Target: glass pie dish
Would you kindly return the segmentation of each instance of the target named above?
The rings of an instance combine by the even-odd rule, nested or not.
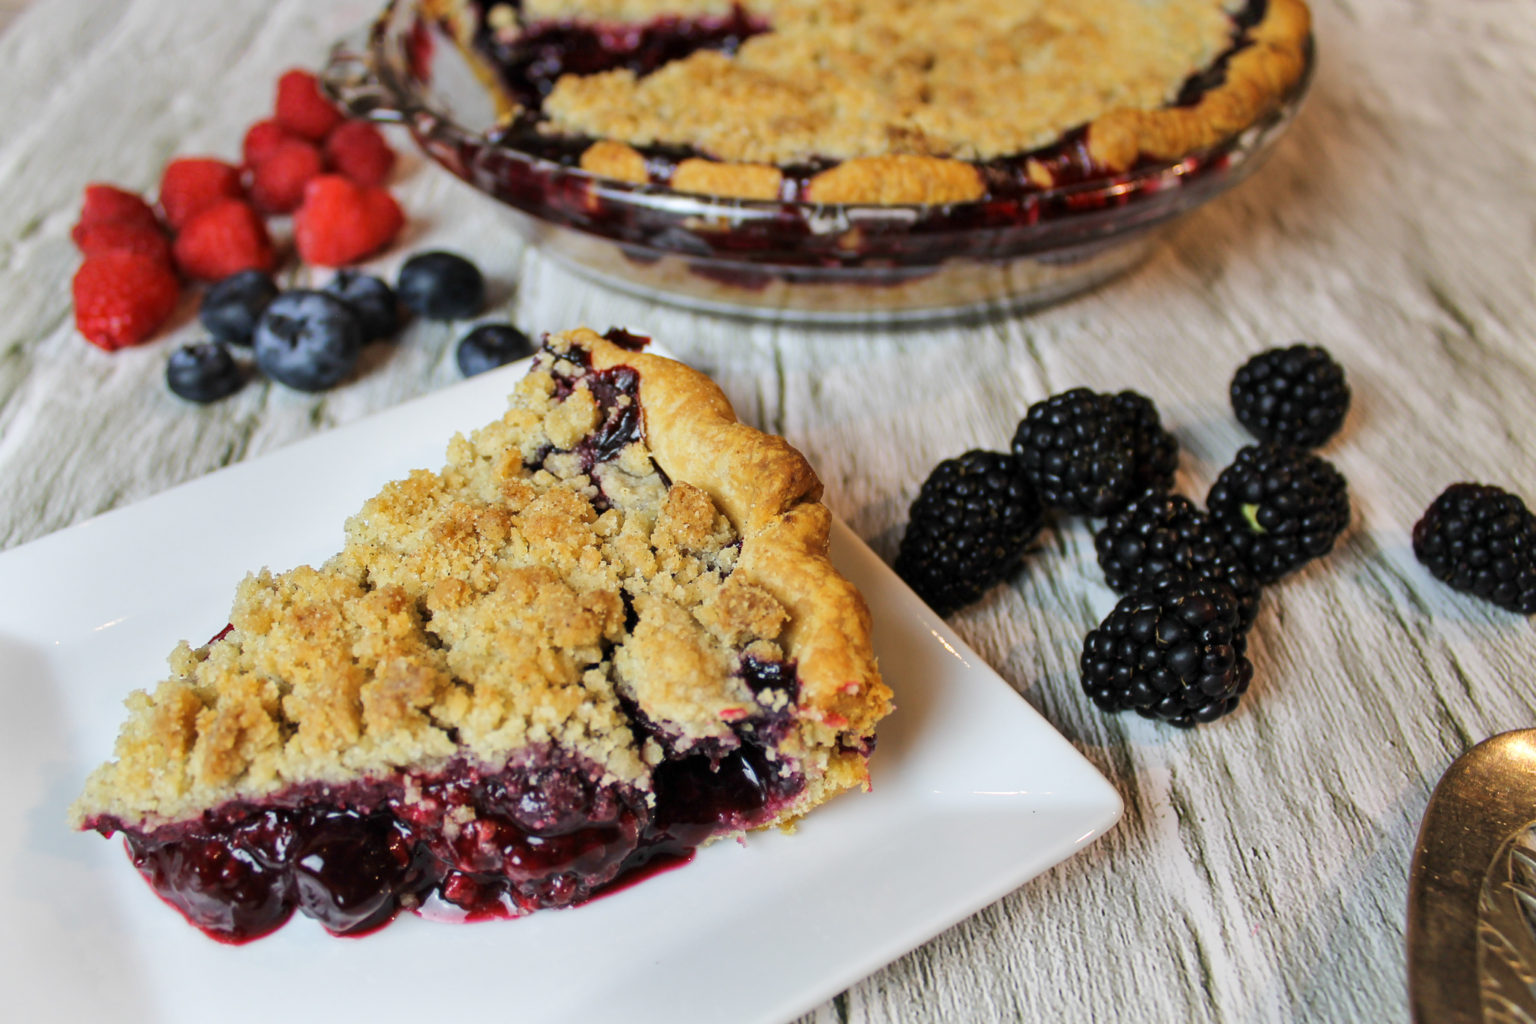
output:
[[[1076,170],[1049,187],[1022,186],[971,201],[890,204],[720,197],[593,174],[557,145],[527,145],[528,134],[508,131],[507,101],[484,57],[461,44],[463,28],[455,30],[428,0],[391,0],[368,29],[336,45],[322,79],[330,92],[353,116],[402,123],[432,159],[496,201],[523,235],[546,255],[603,286],[689,308],[769,319],[834,322],[874,319],[925,319],[990,309],[1043,305],[1091,288],[1139,263],[1171,221],[1244,180],[1259,166],[1296,113],[1312,76],[1313,48],[1308,40],[1302,72],[1273,109],[1227,139],[1174,160],[1141,159],[1125,171],[1105,172],[1091,166],[1083,136],[1069,133],[1050,148]]]

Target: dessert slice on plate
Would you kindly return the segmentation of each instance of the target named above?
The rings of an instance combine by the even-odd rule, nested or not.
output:
[[[644,338],[579,330],[551,337],[500,420],[450,443],[446,467],[390,483],[347,523],[345,548],[322,566],[253,574],[238,586],[228,628],[204,646],[173,651],[171,679],[132,695],[114,759],[94,772],[71,812],[76,827],[125,836],[130,856],[151,887],[207,934],[230,942],[259,937],[301,910],[335,933],[356,934],[385,924],[402,908],[448,917],[510,916],[578,903],[645,866],[678,861],[705,841],[793,820],[840,791],[868,785],[867,760],[891,697],[874,664],[864,601],[826,560],[829,519],[814,471],[788,443],[741,425],[713,382],[677,362],[640,352]]]

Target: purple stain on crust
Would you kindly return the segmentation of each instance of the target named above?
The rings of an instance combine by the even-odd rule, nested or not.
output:
[[[636,334],[619,327],[612,327],[602,336],[609,342],[628,351],[637,352],[641,351],[651,343],[652,339],[648,336]]]
[[[546,341],[546,351],[577,366],[582,371],[571,375],[555,374],[554,400],[563,401],[584,383],[599,408],[600,421],[593,431],[572,449],[580,458],[582,471],[590,474],[594,467],[615,458],[630,444],[642,439],[643,423],[639,401],[639,373],[633,368],[622,364],[602,370],[591,370],[589,353],[576,346],[563,353],[548,350]],[[610,341],[632,350],[643,347],[650,339],[614,328],[609,331]],[[540,450],[532,464],[539,465],[557,450],[552,447]]]

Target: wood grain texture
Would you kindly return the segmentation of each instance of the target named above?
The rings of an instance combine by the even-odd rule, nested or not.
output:
[[[961,634],[1115,783],[1127,800],[1126,819],[1095,846],[859,984],[802,1020],[819,1024],[1020,1020],[1343,1021],[1404,1019],[1404,887],[1416,824],[1439,772],[1477,739],[1536,720],[1532,623],[1452,593],[1430,579],[1409,551],[1409,527],[1442,487],[1462,478],[1498,483],[1536,499],[1532,406],[1536,367],[1536,7],[1527,0],[1317,0],[1320,70],[1304,111],[1270,162],[1247,185],[1184,220],[1140,271],[1049,311],[922,328],[838,330],[739,323],[679,311],[585,286],[485,218],[473,192],[412,157],[395,186],[414,223],[402,251],[429,245],[471,253],[490,274],[496,306],[527,330],[623,324],[653,335],[718,379],[745,419],[795,442],[825,477],[828,503],[885,557],[893,557],[911,497],[934,462],[974,446],[1003,447],[1028,403],[1069,386],[1134,387],[1156,399],[1184,446],[1180,487],[1198,498],[1244,440],[1224,398],[1231,371],[1252,351],[1302,338],[1327,345],[1347,367],[1356,397],[1344,434],[1325,451],[1349,478],[1356,519],[1333,557],[1268,590],[1252,646],[1257,682],[1236,715],[1190,734],[1092,709],[1078,689],[1076,662],[1083,635],[1114,603],[1095,566],[1088,523],[1064,520],[1043,536],[1025,574],[953,619]],[[321,60],[325,42],[363,20],[371,3],[53,0],[27,8],[0,39],[0,120],[0,546],[11,546],[454,381],[452,344],[464,325],[415,324],[344,387],[317,398],[258,383],[212,409],[192,409],[167,394],[161,380],[166,353],[196,330],[110,357],[87,346],[71,330],[67,282],[77,259],[67,236],[83,183],[98,178],[148,190],[172,153],[237,153],[242,127],[265,112],[277,71]]]

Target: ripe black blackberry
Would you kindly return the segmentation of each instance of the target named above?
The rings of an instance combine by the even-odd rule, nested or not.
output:
[[[895,570],[938,614],[947,614],[978,599],[989,587],[1013,574],[1021,564],[1027,545],[1041,527],[1042,509],[1035,492],[1025,478],[1017,459],[1005,453],[974,450],[939,464],[926,479],[912,505],[908,525],[895,562]]]
[[[1321,446],[1341,428],[1347,412],[1351,395],[1341,366],[1321,347],[1298,344],[1289,347],[1266,350],[1250,358],[1236,373],[1230,385],[1231,403],[1238,419],[1258,440],[1309,448]]]
[[[1177,463],[1177,442],[1161,425],[1155,406],[1145,397],[1129,390],[1110,396],[1079,387],[1032,404],[1016,430],[1011,449],[1022,461],[1028,478],[1045,505],[1076,514],[1108,516],[1120,508],[1135,495],[1149,488],[1165,489],[1171,486]]]
[[[1134,710],[1145,717],[1159,719],[1183,728],[1218,718],[1233,710],[1252,679],[1252,665],[1246,657],[1246,634],[1240,623],[1237,595],[1227,583],[1170,571],[1151,584],[1121,599],[1109,616],[1085,638],[1080,664],[1084,691],[1095,704],[1108,711]]]
[[[1172,569],[1227,582],[1236,591],[1243,629],[1251,626],[1258,609],[1261,587],[1240,556],[1203,510],[1181,495],[1151,491],[1144,494],[1110,519],[1095,536],[1095,549],[1108,585],[1123,595],[1147,585]]]
[[[1159,412],[1151,399],[1135,391],[1125,390],[1111,397],[1111,403],[1131,435],[1133,454],[1133,481],[1131,495],[1149,490],[1166,491],[1173,486],[1178,464],[1178,443],[1172,435],[1162,427]]]
[[[1329,462],[1300,448],[1266,443],[1243,448],[1217,479],[1207,496],[1207,507],[1213,521],[1261,583],[1271,583],[1316,557],[1327,554],[1348,524],[1350,510],[1346,480]]]
[[[1528,615],[1536,613],[1536,517],[1519,497],[1496,487],[1471,483],[1458,483],[1449,487],[1432,503],[1412,530],[1414,555],[1439,579],[1455,589],[1477,596],[1509,610]]]

